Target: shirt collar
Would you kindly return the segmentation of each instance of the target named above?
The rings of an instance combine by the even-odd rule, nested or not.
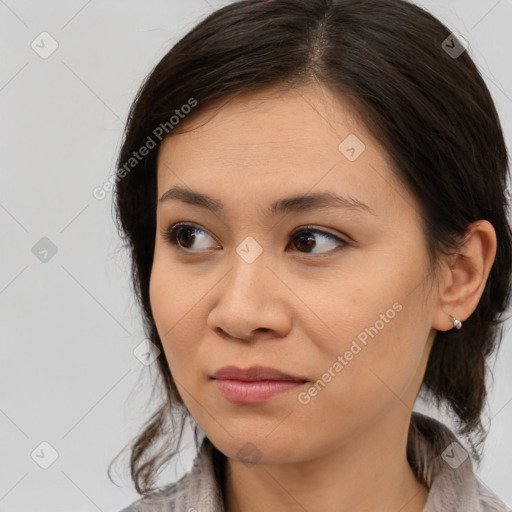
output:
[[[421,468],[430,475],[429,494],[423,512],[487,512],[512,512],[503,503],[476,478],[469,455],[449,428],[435,419],[413,411],[413,420],[421,426],[416,452],[419,460],[414,460],[415,468]],[[201,444],[199,452],[188,475],[177,483],[176,490],[177,502],[176,512],[192,510],[199,512],[224,512],[222,497],[215,475],[214,464],[214,447],[206,437]]]

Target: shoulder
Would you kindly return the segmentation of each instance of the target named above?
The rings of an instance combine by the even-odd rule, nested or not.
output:
[[[165,487],[145,495],[119,512],[173,512],[178,508],[177,506],[180,495],[182,500],[186,497],[186,491],[190,477],[190,473],[188,473],[180,480]]]
[[[193,510],[208,512],[223,512],[221,493],[216,481],[212,453],[212,447],[210,443],[203,442],[199,452],[194,460],[191,470],[179,480],[145,495],[119,512],[177,512]]]
[[[417,431],[415,442],[417,449],[412,452],[413,464],[418,476],[427,475],[425,479],[429,488],[429,493],[427,502],[423,512],[438,512],[442,510],[449,510],[453,512],[512,512],[502,501],[479,480],[474,472],[472,461],[468,453],[456,436],[447,426],[435,419],[414,411],[413,416],[414,424]]]
[[[488,489],[479,481],[477,479],[477,496],[481,510],[485,512],[512,512],[512,509],[508,507],[494,494]]]

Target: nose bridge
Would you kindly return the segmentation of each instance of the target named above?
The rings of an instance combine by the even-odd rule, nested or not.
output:
[[[280,287],[275,283],[276,279],[272,272],[267,268],[268,262],[267,254],[262,250],[258,255],[255,251],[257,248],[251,240],[245,240],[236,249],[231,262],[231,269],[225,279],[219,291],[218,299],[210,312],[208,321],[210,329],[215,330],[220,329],[232,337],[242,339],[249,339],[257,329],[272,331],[272,336],[285,334],[291,325],[291,320],[285,308],[280,307]]]
[[[237,246],[232,259],[232,269],[228,278],[229,293],[252,302],[256,299],[261,299],[260,295],[265,288],[265,283],[268,278],[270,273],[266,267],[268,263],[268,255],[264,253],[263,247],[252,237],[248,237]]]

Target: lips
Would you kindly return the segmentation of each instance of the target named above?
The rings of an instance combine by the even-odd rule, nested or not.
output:
[[[234,366],[226,366],[215,372],[212,376],[213,379],[226,380],[249,381],[285,381],[306,382],[308,381],[304,377],[288,374],[274,368],[261,366],[253,366],[246,369],[242,369]]]
[[[308,381],[303,377],[285,373],[279,370],[273,368],[260,366],[255,366],[245,369],[238,368],[234,366],[228,366],[222,368],[213,374],[212,379],[217,388],[224,397],[235,404],[255,404],[262,403],[289,392],[302,386]]]

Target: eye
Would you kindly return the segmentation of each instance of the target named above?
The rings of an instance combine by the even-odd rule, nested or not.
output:
[[[198,244],[195,249],[208,249],[206,238],[213,240],[205,231],[193,225],[182,223],[172,225],[168,230],[164,230],[162,233],[165,239],[178,249],[186,251],[190,250],[194,243]]]
[[[320,249],[315,252],[308,252],[311,254],[330,252],[329,245],[334,246],[334,250],[341,245],[341,248],[349,245],[348,243],[335,235],[309,226],[305,226],[294,230],[290,236],[292,243],[301,253],[303,248],[307,250]]]
[[[290,236],[290,242],[298,251],[307,254],[312,254],[330,252],[338,247],[339,250],[350,244],[333,234],[327,232],[310,226],[304,226],[293,231]],[[204,231],[196,226],[185,223],[177,223],[162,232],[163,237],[177,249],[187,252],[193,252],[200,249],[208,249],[208,239],[213,240],[213,238]],[[197,247],[193,247],[195,243]],[[328,246],[332,246],[331,250]]]

